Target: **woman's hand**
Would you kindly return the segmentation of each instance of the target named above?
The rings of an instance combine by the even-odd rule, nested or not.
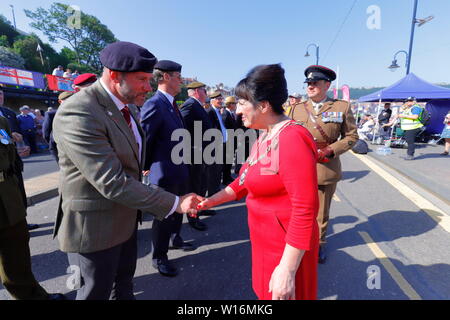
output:
[[[208,210],[214,206],[214,205],[210,198],[207,198],[198,204],[197,208],[199,211],[202,210]]]
[[[272,300],[295,300],[295,272],[290,270],[286,267],[281,264],[277,266],[272,274],[269,284],[269,290],[272,294]]]

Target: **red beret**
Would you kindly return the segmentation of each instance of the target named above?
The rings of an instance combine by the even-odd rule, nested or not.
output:
[[[84,73],[86,74],[82,74],[75,78],[74,83],[75,85],[80,86],[95,82],[97,80],[97,76],[95,74],[89,73]]]

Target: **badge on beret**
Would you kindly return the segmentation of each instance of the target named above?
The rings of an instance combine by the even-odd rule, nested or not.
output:
[[[353,141],[349,141],[348,144],[350,146],[354,145],[353,144]]]

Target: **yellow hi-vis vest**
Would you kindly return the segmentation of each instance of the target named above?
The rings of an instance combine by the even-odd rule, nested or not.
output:
[[[405,118],[400,118],[401,129],[404,130],[411,130],[423,127],[423,124],[417,118],[416,120]],[[406,110],[403,111],[402,114],[407,116],[411,116],[413,115],[411,111],[416,105],[414,105],[412,106]]]

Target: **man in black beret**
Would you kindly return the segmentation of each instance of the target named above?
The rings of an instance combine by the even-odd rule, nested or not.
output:
[[[146,155],[144,162],[144,170],[149,170],[148,177],[149,182],[162,188],[167,191],[180,196],[190,192],[190,170],[188,163],[175,164],[172,158],[172,151],[181,141],[172,141],[172,135],[175,130],[184,129],[184,123],[175,100],[176,96],[180,93],[182,81],[181,74],[182,65],[168,60],[161,60],[156,64],[153,79],[158,85],[158,89],[154,96],[145,103],[141,110],[141,124],[145,133]],[[196,249],[192,244],[184,242],[180,234],[183,219],[183,215],[172,215],[162,221],[154,219],[152,224],[153,266],[164,276],[177,276],[177,269],[168,261],[168,251],[170,242],[172,242],[172,248],[181,249],[185,251],[190,251]]]
[[[157,219],[162,220],[177,212],[196,214],[196,207],[202,198],[195,195],[177,196],[153,185],[148,186],[141,183],[145,151],[144,134],[131,105],[143,105],[147,94],[151,89],[150,82],[157,59],[145,48],[129,42],[117,42],[107,46],[99,55],[104,67],[101,79],[91,86],[79,92],[62,104],[55,116],[53,126],[54,139],[58,146],[60,162],[60,202],[54,232],[58,237],[61,250],[68,253],[69,263],[77,269],[74,285],[77,290],[77,300],[134,299],[132,281],[137,263],[137,225],[141,218],[141,212],[149,212]]]
[[[318,179],[319,211],[317,219],[320,227],[320,240],[319,263],[324,263],[326,259],[325,247],[330,205],[338,182],[342,177],[341,164],[339,155],[351,149],[358,139],[356,124],[351,109],[350,105],[347,101],[332,99],[327,96],[327,92],[329,89],[332,81],[336,80],[336,73],[332,70],[326,67],[318,65],[314,65],[306,68],[305,73],[307,88],[308,101],[296,104],[291,108],[290,115],[293,119],[302,122],[306,128],[310,131],[316,142],[318,150],[318,160],[317,169]]]

